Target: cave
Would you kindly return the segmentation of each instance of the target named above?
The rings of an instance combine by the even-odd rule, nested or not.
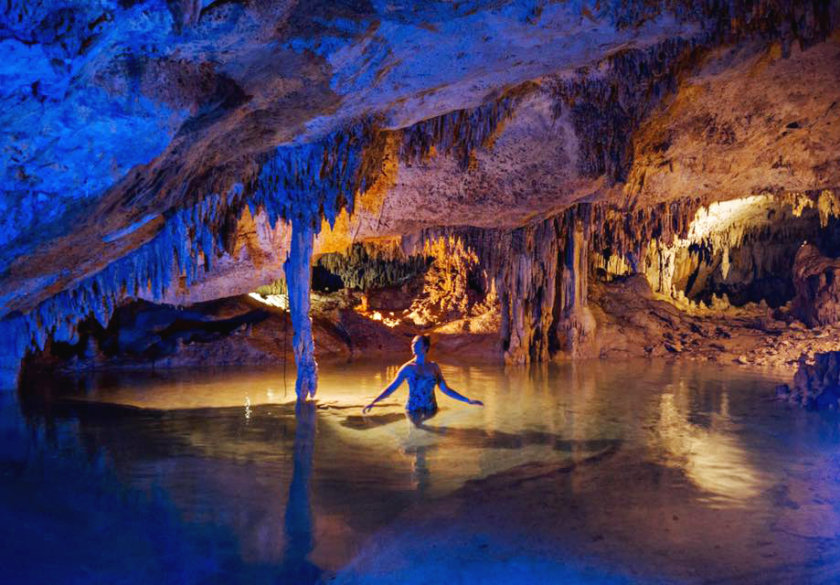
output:
[[[0,243],[0,575],[8,583],[567,583],[840,583],[840,276],[840,0],[567,0],[8,0],[0,5],[1,158]]]

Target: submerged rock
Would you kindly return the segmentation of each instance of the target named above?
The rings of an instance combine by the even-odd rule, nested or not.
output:
[[[836,410],[840,404],[840,351],[832,351],[823,353],[817,353],[814,358],[814,364],[809,364],[803,358],[794,377],[792,388],[787,385],[778,386],[776,390],[777,397],[816,410]]]

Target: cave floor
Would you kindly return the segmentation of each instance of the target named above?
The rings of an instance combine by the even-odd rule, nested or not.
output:
[[[840,575],[840,423],[837,413],[809,413],[771,400],[778,377],[731,366],[682,362],[598,361],[514,368],[484,364],[443,365],[450,386],[485,402],[485,407],[467,406],[439,396],[440,413],[416,427],[403,414],[404,388],[365,418],[358,409],[393,376],[397,363],[382,362],[323,365],[318,403],[294,407],[292,374],[265,368],[106,373],[82,377],[27,380],[17,397],[5,396],[0,404],[0,523],[17,528],[0,532],[0,563],[6,583],[534,583],[835,583]]]

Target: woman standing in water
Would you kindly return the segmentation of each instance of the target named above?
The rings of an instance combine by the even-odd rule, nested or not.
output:
[[[430,348],[430,336],[418,335],[413,338],[411,344],[412,350],[415,357],[401,367],[394,379],[372,402],[363,408],[363,414],[368,413],[376,403],[389,396],[401,385],[403,381],[407,381],[409,386],[409,398],[405,409],[410,413],[420,413],[430,415],[437,411],[437,406],[434,389],[437,384],[443,393],[452,398],[472,405],[484,405],[481,401],[469,399],[448,387],[437,364],[426,360],[426,355]]]

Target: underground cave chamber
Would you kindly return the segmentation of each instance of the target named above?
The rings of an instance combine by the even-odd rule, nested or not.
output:
[[[0,564],[14,583],[429,583],[835,583],[840,576],[840,514],[836,468],[840,450],[840,8],[838,2],[550,2],[541,0],[448,2],[44,1],[0,5],[0,93],[4,102],[0,231],[0,511],[5,525]],[[427,337],[439,410],[408,416],[409,382],[363,412],[413,357],[419,335]]]

